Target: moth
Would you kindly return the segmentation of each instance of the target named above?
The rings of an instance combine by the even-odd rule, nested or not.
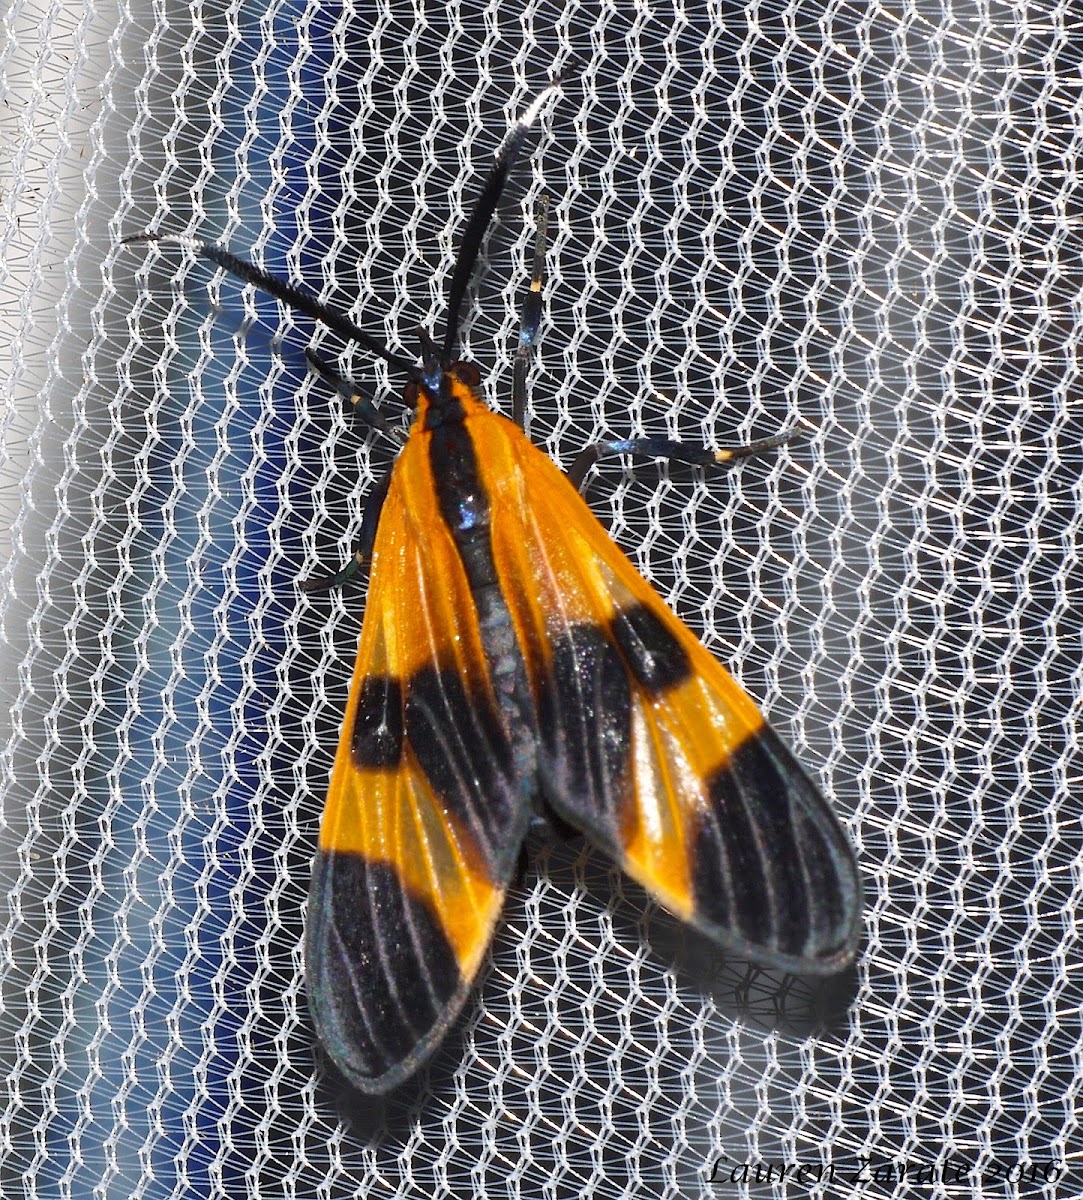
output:
[[[835,814],[748,696],[636,571],[591,512],[578,490],[592,464],[608,454],[723,466],[782,443],[784,436],[723,451],[656,437],[617,440],[589,445],[566,475],[524,434],[527,368],[540,325],[546,234],[542,210],[515,364],[512,420],[489,409],[482,396],[479,369],[455,356],[460,315],[474,266],[511,168],[539,115],[561,86],[555,79],[523,113],[501,145],[465,228],[448,292],[442,342],[420,331],[420,362],[398,354],[308,293],[207,241],[148,232],[127,241],[173,241],[365,347],[406,376],[403,398],[414,414],[405,446],[368,500],[354,556],[338,573],[308,585],[310,591],[345,584],[370,568],[360,645],[315,855],[305,945],[307,994],[317,1035],[339,1071],[360,1090],[378,1095],[400,1085],[431,1055],[462,1008],[485,956],[531,822],[551,816],[585,834],[672,913],[737,956],[798,973],[832,974],[853,960],[860,930],[861,886],[854,853]],[[387,430],[384,415],[310,351],[314,367],[349,397],[367,422]]]

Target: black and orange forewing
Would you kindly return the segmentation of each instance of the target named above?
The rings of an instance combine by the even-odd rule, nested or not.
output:
[[[471,588],[455,542],[439,511],[429,449],[432,435],[416,425],[394,468],[375,541],[359,652],[326,805],[312,880],[306,944],[308,995],[318,1032],[336,1065],[364,1091],[385,1091],[410,1074],[434,1047],[458,1009],[485,953],[530,819],[532,782],[516,772],[512,744],[499,708]]]
[[[859,881],[853,852],[834,814],[744,691],[667,606],[620,551],[567,478],[511,423],[486,413],[474,433],[486,486],[501,498],[493,510],[493,542],[499,575],[521,642],[542,648],[529,665],[537,708],[540,788],[549,806],[605,849],[665,907],[734,952],[792,971],[830,973],[852,958],[859,929]]]
[[[834,972],[853,957],[858,932],[860,886],[854,856],[834,815],[744,692],[667,607],[606,534],[568,479],[513,423],[491,412],[463,380],[450,377],[458,415],[453,439],[427,428],[423,406],[394,470],[375,541],[360,649],[325,813],[311,893],[307,946],[310,1002],[321,1038],[341,1071],[366,1092],[383,1092],[411,1074],[438,1042],[460,1008],[486,949],[534,807],[545,804],[604,848],[666,908],[739,954],[801,972]]]

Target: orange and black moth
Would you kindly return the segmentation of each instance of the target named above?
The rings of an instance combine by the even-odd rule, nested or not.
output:
[[[313,868],[306,935],[306,987],[316,1031],[336,1067],[363,1092],[384,1093],[411,1075],[436,1047],[462,1007],[483,960],[530,826],[547,819],[585,833],[667,909],[735,955],[794,972],[830,974],[852,961],[860,927],[860,881],[853,851],[834,813],[746,694],[639,575],[592,514],[578,489],[593,461],[610,453],[721,465],[781,443],[782,437],[723,452],[656,437],[594,444],[565,475],[522,432],[528,358],[540,324],[546,217],[542,209],[516,361],[512,421],[490,410],[481,397],[478,368],[455,357],[459,316],[478,254],[510,168],[556,82],[525,111],[501,146],[465,230],[449,291],[444,339],[439,345],[423,332],[420,364],[396,353],[306,292],[207,242],[147,233],[131,241],[172,240],[365,347],[408,376],[403,396],[415,414],[406,443],[368,502],[354,556],[346,567],[309,590],[344,584],[370,567],[360,645]],[[385,418],[312,353],[313,366],[354,400],[363,417],[386,430]]]

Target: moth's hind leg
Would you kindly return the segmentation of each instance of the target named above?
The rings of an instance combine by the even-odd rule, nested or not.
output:
[[[516,871],[513,877],[513,883],[517,886],[522,886],[527,876],[532,858],[539,850],[557,843],[565,844],[582,836],[579,830],[563,819],[545,801],[539,801],[535,810],[532,814],[524,842],[520,848]]]
[[[351,559],[336,572],[329,575],[313,577],[299,582],[301,590],[310,594],[325,592],[353,581],[366,565],[371,555],[381,512],[388,493],[394,464],[391,465],[366,500],[360,532]]]
[[[376,405],[362,395],[357,385],[337,372],[329,362],[307,347],[304,354],[313,370],[335,389],[345,402],[347,414],[363,425],[376,429],[401,442],[402,438],[402,431],[390,425],[383,413]]]
[[[791,440],[800,431],[793,429],[741,446],[718,449],[680,442],[664,437],[649,437],[629,439],[617,439],[595,443],[584,448],[576,458],[566,475],[577,489],[581,490],[590,468],[603,458],[622,455],[660,459],[701,466],[728,466],[742,459],[764,455]]]

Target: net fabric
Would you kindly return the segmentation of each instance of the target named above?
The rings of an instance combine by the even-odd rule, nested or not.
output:
[[[602,6],[215,5],[41,7],[15,0],[4,15],[3,358],[3,712],[0,871],[6,902],[0,957],[5,1103],[0,1124],[0,1194],[36,1196],[651,1196],[845,1194],[863,1156],[896,1169],[960,1169],[973,1192],[1007,1166],[1064,1163],[1078,1191],[1080,1040],[1076,928],[1080,883],[1078,768],[1080,487],[1078,213],[1074,193],[1081,118],[1069,6],[802,4]],[[813,429],[777,456],[724,477],[605,464],[589,496],[621,544],[758,699],[849,820],[867,880],[867,942],[854,976],[816,990],[721,962],[585,847],[542,847],[517,891],[468,1014],[418,1081],[376,1106],[339,1091],[312,1046],[299,955],[308,869],[359,627],[361,597],[300,598],[293,579],[343,558],[389,444],[351,428],[302,357],[312,327],[170,249],[119,251],[117,240],[149,225],[219,237],[342,305],[402,349],[438,317],[460,225],[493,147],[551,65],[575,55],[580,77],[545,121],[507,205],[464,331],[464,352],[485,368],[491,402],[508,411],[514,340],[538,195],[551,195],[548,308],[533,382],[529,432],[565,465],[589,437],[655,431],[725,445],[807,418]],[[391,412],[398,381],[359,354],[346,365]],[[960,1195],[939,1176],[921,1194]]]

